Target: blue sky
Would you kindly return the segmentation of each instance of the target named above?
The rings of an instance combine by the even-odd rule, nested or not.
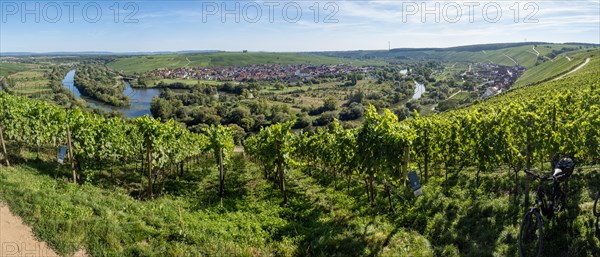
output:
[[[142,1],[135,2],[121,1],[21,1],[1,0],[0,5],[0,52],[101,51],[125,52],[146,51],[214,50],[237,51],[241,50],[260,51],[318,51],[372,49],[388,49],[388,41],[392,48],[409,47],[443,47],[483,43],[532,41],[600,43],[600,0],[572,1],[322,1]]]

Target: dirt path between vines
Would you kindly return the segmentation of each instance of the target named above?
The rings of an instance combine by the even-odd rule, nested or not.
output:
[[[60,256],[44,242],[36,239],[30,227],[24,224],[21,218],[11,213],[6,203],[0,202],[0,256],[4,257],[17,256],[32,256],[49,257]],[[82,250],[72,255],[78,257],[82,257],[89,256]]]
[[[586,60],[581,64],[576,67],[565,74],[562,75],[552,80],[553,81],[555,81],[561,79],[566,76],[575,72],[583,67],[588,64],[591,59],[592,58],[586,58]]]

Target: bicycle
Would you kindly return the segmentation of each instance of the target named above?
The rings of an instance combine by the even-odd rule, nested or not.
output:
[[[568,176],[566,173],[560,176],[551,175],[547,176],[541,176],[525,169],[525,172],[540,182],[538,187],[534,205],[528,210],[524,216],[519,232],[518,243],[519,255],[522,257],[537,256],[535,257],[541,256],[543,237],[543,232],[542,215],[550,219],[557,213],[561,211],[565,205],[566,195],[560,187],[560,182]],[[551,193],[544,189],[544,181],[549,181],[553,181]]]

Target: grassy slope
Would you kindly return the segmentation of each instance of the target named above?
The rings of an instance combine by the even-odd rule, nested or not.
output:
[[[381,209],[369,210],[362,184],[353,184],[348,196],[345,182],[338,182],[340,190],[336,190],[330,176],[314,171],[312,178],[298,169],[288,172],[290,203],[282,208],[279,204],[281,197],[272,184],[260,178],[260,172],[254,166],[238,167],[231,172],[228,179],[229,192],[222,202],[218,199],[216,189],[218,182],[216,169],[197,171],[181,180],[172,180],[164,184],[172,195],[153,200],[141,201],[129,197],[123,189],[104,189],[91,184],[73,185],[53,178],[57,169],[53,164],[35,162],[0,171],[0,197],[33,228],[37,236],[46,241],[61,254],[67,255],[83,248],[93,256],[351,256],[515,256],[518,227],[523,213],[522,198],[514,198],[509,195],[515,183],[511,172],[499,172],[484,174],[480,188],[474,189],[473,172],[465,171],[445,182],[442,178],[430,180],[424,187],[425,196],[414,200],[410,193],[400,193],[394,198],[397,210],[395,214],[386,214],[387,203],[381,194],[378,199]],[[570,196],[567,208],[551,222],[544,223],[545,235],[545,253],[559,253],[555,256],[592,256],[600,250],[598,223],[591,213],[593,198],[600,188],[600,175],[598,166],[576,171],[570,182]]]
[[[160,68],[174,68],[202,66],[205,67],[230,66],[242,66],[256,64],[332,64],[351,63],[359,65],[367,64],[363,61],[352,60],[307,54],[287,53],[258,53],[254,52],[246,53],[220,52],[218,53],[171,54],[167,55],[137,56],[122,58],[108,64],[110,68],[127,73],[138,72],[143,72]]]
[[[369,216],[362,198],[357,200],[331,187],[325,187],[315,180],[299,171],[289,172],[290,203],[284,207],[279,206],[281,197],[272,184],[262,179],[256,167],[237,162],[238,167],[230,171],[228,179],[228,195],[220,202],[215,190],[218,183],[216,169],[200,169],[181,180],[169,180],[164,185],[173,195],[150,201],[138,201],[127,195],[123,190],[104,189],[91,185],[72,185],[52,178],[58,168],[52,164],[36,162],[14,168],[4,168],[0,175],[0,197],[9,204],[12,210],[33,226],[35,233],[60,253],[67,255],[83,247],[93,256],[279,256],[329,256],[390,255],[432,256],[432,250],[428,241],[416,232],[399,227],[383,216]],[[363,187],[358,185],[354,190],[359,190]]]
[[[600,50],[596,50],[591,52],[587,50],[578,51],[563,53],[556,57],[551,61],[547,61],[539,65],[529,69],[517,80],[513,87],[520,87],[529,84],[546,81],[571,70],[584,62],[586,58],[594,56],[600,56]],[[566,57],[567,55],[571,60],[570,62]]]

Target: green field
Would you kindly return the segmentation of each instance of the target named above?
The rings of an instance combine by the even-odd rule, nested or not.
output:
[[[451,98],[441,101],[438,103],[437,108],[439,111],[444,111],[448,110],[453,109],[461,104],[462,102],[471,97],[469,92],[468,92],[463,91],[458,93]]]
[[[112,69],[126,73],[140,72],[144,72],[160,68],[173,68],[194,67],[198,66],[205,67],[238,66],[243,66],[257,64],[307,64],[322,65],[345,64],[364,65],[369,63],[363,61],[321,56],[308,54],[290,53],[265,53],[251,52],[247,53],[233,52],[220,52],[216,53],[171,54],[126,57],[118,59],[107,65]]]
[[[567,72],[578,66],[584,62],[586,58],[595,56],[598,57],[600,53],[600,50],[591,51],[585,50],[564,53],[551,60],[529,69],[516,81],[513,87],[520,87],[525,85],[549,80]]]
[[[49,86],[50,80],[46,77],[48,70],[39,70],[32,70],[17,72],[7,77],[14,81],[15,85],[11,90],[14,94],[26,96],[39,96],[42,94],[52,94],[53,92],[52,88]]]
[[[0,62],[0,78],[19,72],[28,70],[33,68],[37,66],[36,65],[21,63],[14,63]]]
[[[369,79],[365,79],[357,81],[357,85],[350,87],[342,87],[343,82],[335,81],[325,82],[318,84],[295,86],[288,85],[282,89],[278,89],[272,84],[265,87],[260,93],[275,97],[279,102],[286,103],[290,103],[290,98],[292,102],[291,106],[296,108],[309,107],[317,107],[322,105],[325,99],[332,97],[338,98],[338,104],[341,105],[347,102],[346,97],[353,92],[360,90],[366,92],[378,91],[382,88],[390,85],[385,84],[376,85],[376,81]]]
[[[29,70],[27,71],[23,71],[10,75],[10,77],[9,78],[17,80],[34,80],[43,79],[45,76],[45,72],[48,70]]]

